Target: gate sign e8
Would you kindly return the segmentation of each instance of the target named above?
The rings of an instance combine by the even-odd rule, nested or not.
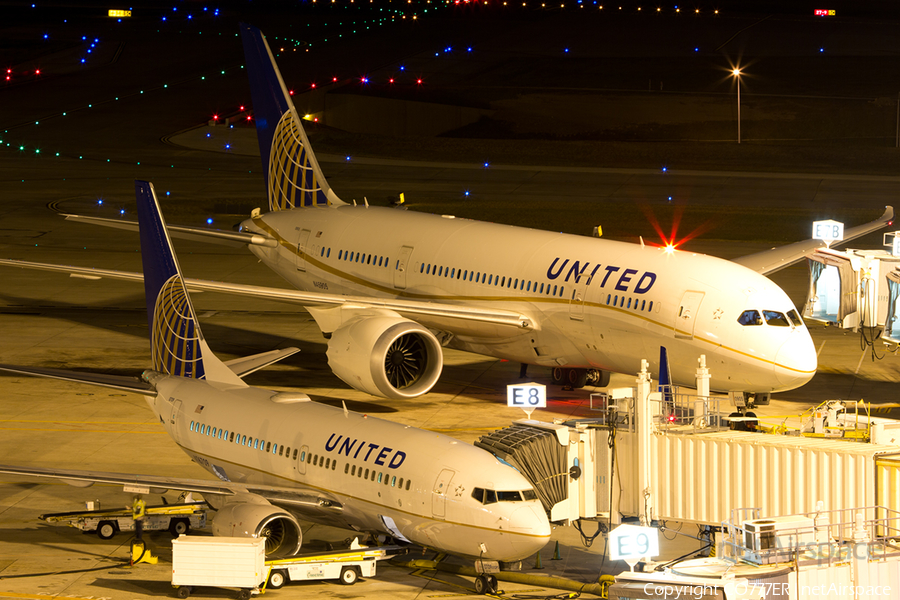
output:
[[[658,532],[656,528],[622,524],[609,534],[611,546],[610,551],[610,559],[617,560],[640,559],[646,557],[653,557],[659,554]]]
[[[507,386],[507,392],[508,406],[518,408],[529,410],[539,408],[546,408],[546,386],[542,384],[532,383],[525,383],[521,384],[512,384]]]
[[[843,223],[831,220],[825,220],[823,221],[817,221],[813,223],[813,231],[812,235],[813,239],[819,239],[824,241],[829,244],[835,241],[843,240],[844,234],[844,227]]]

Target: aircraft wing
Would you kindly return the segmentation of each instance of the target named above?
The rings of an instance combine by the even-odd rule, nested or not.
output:
[[[26,367],[4,364],[0,364],[0,370],[12,373],[50,378],[89,384],[129,392],[152,396],[156,393],[154,388],[151,384],[136,377],[121,376],[98,373],[87,373],[49,368]]]
[[[815,250],[826,246],[824,241],[816,239],[810,239],[799,242],[734,259],[733,261],[760,273],[766,275],[782,269],[803,259],[812,254]],[[837,243],[844,243],[867,234],[878,230],[891,224],[893,219],[893,206],[886,206],[883,215],[874,221],[846,230],[842,241]]]
[[[451,328],[455,331],[469,331],[473,325],[478,327],[478,333],[483,336],[507,337],[515,333],[539,329],[539,323],[529,316],[516,311],[412,300],[383,298],[346,296],[281,288],[247,285],[186,278],[185,283],[189,291],[209,291],[279,301],[301,305],[309,309],[324,332],[332,332],[350,313],[377,309],[392,311],[430,327],[441,329]],[[138,282],[143,281],[142,273],[40,263],[11,259],[0,259],[0,265],[47,271],[67,273],[74,277],[97,280],[104,278]]]
[[[131,492],[135,488],[146,488],[149,492],[161,494],[168,490],[195,492],[210,496],[233,496],[241,494],[253,494],[261,496],[274,504],[291,506],[293,508],[316,510],[322,508],[340,512],[342,505],[333,499],[323,495],[292,487],[274,486],[265,486],[232,482],[108,472],[0,465],[0,474],[14,475],[59,480],[77,487],[88,487],[96,483],[112,485],[121,485]]]
[[[244,245],[255,245],[271,247],[277,247],[277,242],[274,238],[261,234],[256,234],[179,226],[167,225],[170,236],[182,239],[186,239],[236,247]],[[66,220],[86,223],[136,232],[139,231],[138,222],[70,214],[63,214]]]

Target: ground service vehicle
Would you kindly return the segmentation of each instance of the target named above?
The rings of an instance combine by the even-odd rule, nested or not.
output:
[[[289,582],[315,580],[338,579],[341,584],[352,585],[361,577],[373,577],[376,572],[376,561],[388,558],[399,550],[394,547],[380,547],[372,548],[360,546],[355,538],[349,549],[331,552],[311,554],[283,559],[266,561],[269,571],[266,588],[277,589]]]
[[[50,523],[64,522],[85,532],[95,531],[101,539],[110,539],[118,532],[134,531],[135,523],[131,508],[76,511],[40,515],[40,519]],[[204,501],[185,504],[173,504],[147,507],[143,521],[143,531],[156,531],[169,530],[175,537],[188,533],[193,529],[200,529],[206,527],[208,506]]]
[[[195,587],[202,586],[239,588],[239,600],[248,600],[252,594],[259,594],[264,586],[268,572],[265,562],[265,537],[254,538],[210,536],[182,536],[172,541],[172,585],[176,587],[177,596],[183,599],[189,597]]]

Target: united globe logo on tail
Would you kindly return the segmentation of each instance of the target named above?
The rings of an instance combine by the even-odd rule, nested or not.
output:
[[[295,119],[292,111],[286,111],[279,121],[273,136],[268,168],[269,205],[272,210],[287,210],[300,206],[327,206],[329,202],[313,167],[300,126]]]
[[[151,356],[154,370],[181,377],[200,379],[205,378],[201,352],[199,330],[181,278],[177,275],[173,275],[162,286],[158,293],[154,309],[153,328],[151,332]]]
[[[330,188],[312,151],[298,113],[276,66],[271,49],[260,31],[252,26],[242,23],[241,30],[253,103],[253,117],[256,127],[263,169],[266,176],[266,189],[270,211],[289,210],[295,208],[340,205],[344,204]]]

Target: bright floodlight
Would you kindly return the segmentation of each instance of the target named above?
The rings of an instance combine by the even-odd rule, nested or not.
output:
[[[739,68],[735,68],[734,70],[733,68],[732,74],[735,76],[739,76],[741,72]]]

